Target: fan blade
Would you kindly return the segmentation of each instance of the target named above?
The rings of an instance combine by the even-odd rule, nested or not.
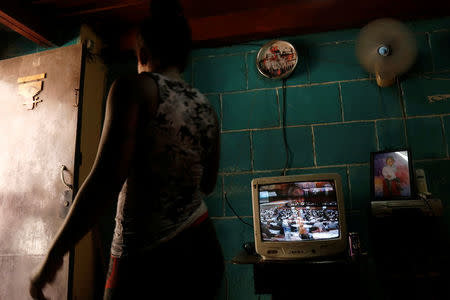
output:
[[[415,36],[408,27],[399,21],[389,18],[384,18],[373,21],[362,28],[357,39],[356,46],[356,54],[360,63],[368,72],[372,73],[381,74],[387,77],[395,77],[407,71],[415,62],[417,55],[417,48]],[[378,48],[382,45],[388,45],[391,51],[389,56],[383,56],[378,53]]]

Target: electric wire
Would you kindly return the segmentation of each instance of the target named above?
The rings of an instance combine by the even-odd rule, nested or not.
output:
[[[240,221],[249,226],[253,228],[253,225],[252,225],[248,223],[240,217],[234,209],[229,202],[227,198],[227,192],[224,192],[224,197],[227,204],[232,211]]]
[[[282,174],[284,177],[286,174],[286,170],[288,169],[290,161],[290,157],[291,155],[287,139],[286,126],[286,112],[287,110],[286,105],[287,107],[286,98],[287,91],[286,86],[286,78],[284,78],[283,81],[282,85],[283,103],[282,108],[283,106],[282,115],[282,122],[283,138],[286,155],[285,163],[284,168]]]

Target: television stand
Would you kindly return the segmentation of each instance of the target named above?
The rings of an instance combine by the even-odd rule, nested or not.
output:
[[[263,260],[258,254],[249,254],[247,251],[243,250],[232,259],[232,263],[237,264],[253,264],[255,294],[272,294],[272,300],[291,299],[337,299],[340,295],[348,299],[368,299],[368,296],[363,296],[364,288],[366,284],[363,274],[367,274],[366,270],[367,266],[367,257],[364,255],[360,256],[357,260],[353,260],[344,254],[340,256],[333,257],[295,260]]]
[[[423,201],[419,202],[412,200],[404,202],[394,201],[371,202],[371,211],[369,221],[369,234],[372,245],[371,255],[377,267],[377,277],[389,299],[424,299],[431,300],[450,299],[450,290],[448,286],[450,279],[450,237],[446,216],[442,214],[442,205],[440,199],[428,199],[428,204],[424,205]]]

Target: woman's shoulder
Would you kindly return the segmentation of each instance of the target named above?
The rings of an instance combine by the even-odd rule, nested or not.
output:
[[[139,104],[151,102],[156,102],[157,98],[157,89],[156,82],[148,76],[144,76],[141,74],[132,74],[118,77],[113,83],[110,88],[110,92],[119,98],[123,100],[128,98],[128,101],[120,101],[125,102],[131,105],[133,101]]]
[[[114,80],[113,85],[118,85],[122,86],[126,88],[131,88],[135,89],[141,87],[154,84],[155,82],[154,76],[148,76],[147,74],[141,73],[139,74],[129,74],[120,76]]]

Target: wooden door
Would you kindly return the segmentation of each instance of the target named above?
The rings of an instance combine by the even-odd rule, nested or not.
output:
[[[72,198],[71,184],[73,183],[77,145],[77,128],[79,111],[78,102],[82,61],[82,45],[76,45],[0,61],[0,299],[16,300],[31,299],[28,293],[29,278],[33,270],[41,261],[63,221],[65,213],[70,205]],[[63,269],[58,273],[55,283],[45,289],[44,293],[54,299],[67,299],[69,276],[69,258],[66,254]]]

